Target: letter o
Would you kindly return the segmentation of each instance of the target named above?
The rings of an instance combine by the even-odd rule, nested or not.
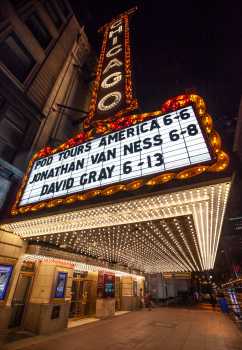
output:
[[[98,109],[103,112],[104,111],[108,111],[115,107],[121,100],[122,96],[120,92],[116,91],[114,92],[112,92],[106,95],[99,101],[98,105]],[[108,104],[106,103],[108,99],[113,98],[113,100],[112,102]]]
[[[122,73],[120,72],[115,72],[113,73],[108,76],[102,81],[101,86],[103,88],[109,88],[114,86],[119,83],[119,82],[122,78]],[[110,83],[109,81],[110,79]]]

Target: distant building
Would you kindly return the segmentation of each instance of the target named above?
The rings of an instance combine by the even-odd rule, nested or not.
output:
[[[70,137],[81,128],[81,123],[84,116],[83,112],[87,111],[94,58],[91,52],[90,46],[83,27],[77,21],[67,0],[29,1],[3,0],[1,4],[0,13],[0,210],[3,206],[12,185],[20,180],[31,156],[34,152],[46,145],[56,146]]]
[[[227,282],[231,279],[235,279],[242,276],[242,239],[241,237],[242,221],[241,217],[235,217],[237,218],[232,218],[228,220],[227,227],[227,232],[221,238],[219,246],[216,264],[216,268],[215,270],[217,275],[220,282]]]

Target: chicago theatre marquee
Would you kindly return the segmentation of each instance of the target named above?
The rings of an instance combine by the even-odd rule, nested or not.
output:
[[[137,114],[138,103],[133,94],[129,32],[129,22],[134,9],[122,14],[101,28],[103,39],[88,115],[85,121],[83,131],[56,148],[46,147],[35,154],[31,160],[15,201],[11,209],[11,217],[2,225],[3,229],[18,235],[31,243],[23,258],[31,260],[57,259],[70,259],[67,252],[58,254],[58,250],[68,251],[73,264],[82,263],[82,269],[114,269],[128,273],[183,272],[213,269],[231,183],[231,171],[229,171],[229,157],[223,149],[220,137],[214,128],[212,118],[209,114],[203,98],[195,94],[183,94],[172,98],[157,107],[156,111]],[[51,246],[56,255],[46,248]]]

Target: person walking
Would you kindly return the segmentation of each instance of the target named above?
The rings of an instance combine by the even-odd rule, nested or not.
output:
[[[146,293],[145,297],[145,301],[146,309],[147,307],[150,312],[152,310],[152,306],[151,297],[149,293]]]
[[[142,288],[140,288],[140,309],[143,309],[145,305],[145,302]]]
[[[216,297],[216,295],[212,293],[210,295],[210,302],[212,306],[213,310],[215,310],[217,302]]]
[[[229,309],[227,301],[225,297],[224,293],[220,293],[219,296],[218,302],[221,310],[224,313],[229,313]]]

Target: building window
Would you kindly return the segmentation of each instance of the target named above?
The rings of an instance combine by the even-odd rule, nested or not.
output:
[[[28,127],[29,121],[9,108],[1,117],[0,122],[0,158],[1,158],[9,162],[13,162],[15,156],[20,149],[21,145],[24,141],[26,131]]]
[[[25,22],[28,27],[38,41],[42,48],[45,49],[49,44],[51,40],[51,37],[47,29],[44,24],[39,17],[34,11],[27,19]]]
[[[65,17],[67,18],[69,16],[70,12],[70,11],[67,5],[64,0],[58,0],[58,5],[60,9],[64,16]]]
[[[3,160],[10,162],[8,163],[12,163],[14,159],[14,157],[16,153],[16,149],[9,146],[7,142],[0,137],[0,158],[5,159]]]
[[[57,29],[61,27],[62,21],[60,15],[59,15],[55,6],[50,0],[49,0],[45,2],[44,5],[48,13],[48,14],[52,20],[55,25]]]
[[[0,157],[5,160],[12,163],[19,147],[23,141],[24,135],[9,119],[5,118],[0,121]]]
[[[19,81],[24,82],[34,65],[36,63],[32,56],[14,33],[12,33],[2,42],[0,44],[0,60],[16,77]]]

